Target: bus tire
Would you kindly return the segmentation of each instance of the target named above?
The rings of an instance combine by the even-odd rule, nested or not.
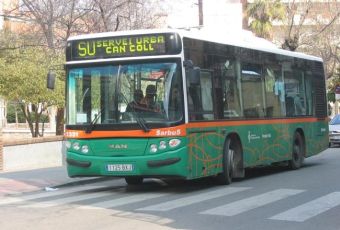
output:
[[[222,167],[223,169],[221,173],[216,176],[216,180],[218,184],[223,185],[227,185],[231,183],[232,181],[233,176],[234,158],[234,154],[235,152],[232,147],[232,143],[231,139],[228,138],[225,143],[224,149],[223,152],[223,158]]]
[[[303,164],[305,153],[305,146],[303,138],[299,132],[296,132],[294,136],[293,143],[291,160],[289,160],[289,168],[295,170],[301,168]]]
[[[129,177],[125,177],[125,180],[128,185],[138,185],[143,183],[143,177],[137,176],[133,176]]]

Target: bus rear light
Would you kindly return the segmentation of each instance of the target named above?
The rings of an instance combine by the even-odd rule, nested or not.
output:
[[[172,148],[176,147],[182,142],[178,139],[171,139],[169,142],[169,146]]]

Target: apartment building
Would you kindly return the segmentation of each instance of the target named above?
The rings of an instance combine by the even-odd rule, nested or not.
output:
[[[0,30],[5,30],[16,31],[20,31],[24,28],[27,28],[27,22],[23,20],[21,20],[18,16],[20,12],[20,7],[21,1],[19,0],[2,0],[0,4]]]

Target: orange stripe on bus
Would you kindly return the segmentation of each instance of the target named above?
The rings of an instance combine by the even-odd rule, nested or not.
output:
[[[186,126],[184,125],[180,125],[180,126],[165,128],[161,128],[153,129],[148,132],[144,132],[143,130],[128,130],[118,131],[114,130],[110,131],[92,131],[91,133],[87,133],[86,134],[84,130],[66,130],[64,136],[66,138],[80,138],[78,139],[86,138],[90,139],[91,138],[97,138],[118,137],[162,137],[181,136],[185,136],[186,134]]]
[[[87,133],[83,130],[66,130],[64,136],[66,138],[77,138],[81,139],[84,138],[88,139],[93,138],[123,137],[163,137],[182,136],[186,136],[186,128],[206,128],[210,127],[231,126],[259,125],[280,124],[305,123],[317,122],[320,119],[316,118],[293,118],[291,119],[280,119],[258,120],[243,120],[223,121],[201,122],[194,122],[173,127],[165,128],[158,128],[150,130],[150,132],[145,132],[142,130],[128,130],[118,131],[114,130],[110,131],[92,131],[91,133]],[[324,120],[326,121],[326,117]]]
[[[189,128],[200,128],[204,127],[204,128],[208,127],[227,126],[237,126],[254,125],[258,125],[279,124],[284,124],[301,123],[308,122],[306,123],[315,122],[319,120],[316,118],[294,118],[292,119],[279,119],[259,120],[240,120],[234,121],[236,120],[230,121],[222,121],[202,122],[195,122],[187,124],[188,129]]]

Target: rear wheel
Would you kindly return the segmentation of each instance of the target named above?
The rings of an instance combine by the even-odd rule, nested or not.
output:
[[[234,159],[235,151],[233,147],[232,146],[231,139],[227,139],[226,143],[225,144],[223,155],[223,171],[215,177],[218,184],[225,185],[227,185],[231,183],[232,182],[233,174],[233,170],[235,166],[234,163]]]
[[[300,133],[296,132],[294,136],[293,143],[292,154],[292,158],[289,162],[289,167],[294,170],[297,169],[301,168],[302,165],[304,160],[305,152],[305,147],[303,139]]]
[[[143,177],[137,176],[132,176],[130,177],[125,177],[125,180],[128,185],[137,185],[142,184],[143,180]]]

